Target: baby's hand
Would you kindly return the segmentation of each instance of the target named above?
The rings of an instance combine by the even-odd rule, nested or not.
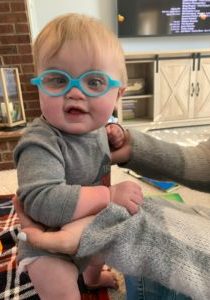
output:
[[[119,149],[124,144],[125,138],[124,131],[122,127],[118,124],[111,123],[106,125],[106,129],[108,138],[109,144],[112,150],[117,149]]]
[[[131,215],[132,215],[138,212],[139,206],[141,204],[143,204],[143,194],[141,188],[137,183],[130,181],[125,181],[118,184],[114,185],[110,187],[111,201],[112,202],[122,206],[126,208]]]

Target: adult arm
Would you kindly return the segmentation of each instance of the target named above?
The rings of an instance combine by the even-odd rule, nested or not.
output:
[[[160,179],[170,179],[178,182],[191,188],[206,192],[210,192],[210,139],[193,147],[186,147],[173,143],[165,142],[157,139],[145,133],[134,130],[129,130],[132,147],[130,159],[127,163],[123,164],[123,167],[131,169],[145,176]]]
[[[79,257],[96,253],[103,253],[105,258],[106,263],[114,267],[125,274],[137,276],[143,275],[168,287],[198,300],[202,299],[205,300],[210,299],[210,287],[209,283],[210,275],[210,211],[199,208],[193,208],[186,205],[168,202],[159,198],[147,198],[140,212],[136,215],[130,217],[123,208],[112,205],[97,215],[95,219],[83,233],[77,255]]]

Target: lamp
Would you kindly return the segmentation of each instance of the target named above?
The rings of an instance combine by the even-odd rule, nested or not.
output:
[[[26,120],[25,114],[21,89],[19,77],[18,68],[0,68],[0,127],[12,127],[27,123]]]

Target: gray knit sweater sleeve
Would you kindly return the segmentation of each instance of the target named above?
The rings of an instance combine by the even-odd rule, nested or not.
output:
[[[138,276],[142,275],[161,283],[167,287],[187,295],[196,300],[210,300],[210,210],[206,208],[194,207],[166,201],[159,198],[146,198],[143,206],[136,215],[130,216],[124,208],[112,204],[98,215],[94,221],[83,233],[77,257],[84,257],[88,255],[94,255],[103,253],[106,262],[125,274]],[[166,178],[175,180],[190,187],[210,193],[210,140],[202,143],[195,147],[181,147],[175,144],[160,141],[146,134],[134,130],[130,130],[133,141],[133,150],[131,160],[123,166],[149,177],[154,177],[159,179]]]
[[[136,215],[130,216],[126,210],[122,207],[112,204],[98,215],[92,224],[84,231],[77,256],[81,258],[90,255],[103,254],[106,262],[123,273],[137,276],[144,275],[168,287],[198,300],[210,300],[210,224],[210,212],[199,208],[193,208],[186,205],[174,203],[158,198],[155,199],[147,198],[143,206]]]
[[[130,130],[130,132],[133,142],[132,150],[133,149],[131,160],[122,166],[129,168],[145,176],[160,179],[171,179],[176,181],[191,188],[207,192],[210,192],[210,139],[193,147],[185,147],[172,143],[162,141],[136,130]]]

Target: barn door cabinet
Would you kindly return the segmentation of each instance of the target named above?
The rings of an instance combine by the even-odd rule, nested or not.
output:
[[[196,76],[194,83],[194,98],[193,115],[192,117],[196,119],[205,118],[210,118],[210,55],[207,57],[201,55],[200,61],[198,61]]]
[[[151,54],[146,57],[145,55],[126,55],[126,64],[128,75],[128,88],[125,94],[120,101],[118,109],[118,114],[119,122],[126,126],[149,128],[161,128],[196,125],[210,124],[210,52],[188,53],[172,53]]]
[[[199,53],[198,55],[193,54],[188,59],[184,56],[173,59],[163,59],[158,61],[155,77],[155,98],[154,105],[155,109],[154,118],[154,122],[164,122],[171,121],[171,125],[178,126],[186,125],[184,123],[209,123],[210,115],[210,55],[203,55]]]

